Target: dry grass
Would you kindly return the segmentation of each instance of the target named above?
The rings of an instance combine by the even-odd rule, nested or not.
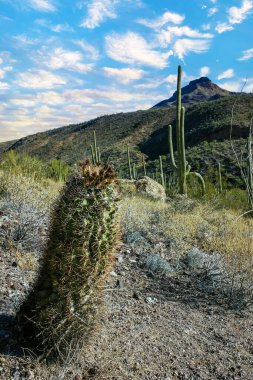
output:
[[[239,214],[234,211],[222,210],[216,210],[207,203],[202,203],[181,197],[173,199],[169,203],[157,202],[139,197],[133,197],[125,200],[121,210],[123,223],[125,234],[130,234],[137,231],[143,236],[147,236],[151,233],[159,235],[165,235],[171,242],[167,258],[176,265],[183,260],[185,256],[193,247],[197,247],[205,253],[210,256],[210,260],[219,257],[219,262],[222,263],[223,281],[222,286],[227,288],[226,292],[230,295],[232,304],[239,302],[240,296],[244,301],[244,305],[253,302],[253,218],[238,218]]]

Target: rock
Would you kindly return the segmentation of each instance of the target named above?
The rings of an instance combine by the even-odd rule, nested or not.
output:
[[[165,190],[162,185],[150,178],[146,176],[145,176],[135,182],[136,190],[139,193],[144,194],[154,199],[164,201],[166,200],[166,195]]]
[[[147,303],[150,304],[154,304],[158,301],[157,300],[154,296],[154,298],[150,297],[147,297],[146,300]]]

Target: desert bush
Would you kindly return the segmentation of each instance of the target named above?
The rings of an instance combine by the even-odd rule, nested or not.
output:
[[[67,178],[69,171],[69,167],[64,161],[55,159],[51,161],[50,162],[47,166],[47,175],[57,181],[64,182],[68,179]]]
[[[8,151],[3,157],[1,161],[0,167],[1,169],[16,175],[20,175],[21,174],[31,178],[35,180],[40,180],[46,177],[46,166],[37,157],[26,154],[20,154],[16,153],[12,150]]]
[[[142,263],[143,267],[149,271],[149,272],[154,273],[160,276],[165,276],[170,275],[175,272],[175,269],[167,260],[156,254],[150,254],[146,255]]]
[[[39,251],[45,240],[45,233],[48,223],[48,219],[50,207],[57,195],[59,186],[52,182],[43,183],[38,183],[32,178],[19,174],[0,172],[0,221],[1,225],[0,236],[0,241],[1,245],[18,247],[22,250],[26,251],[33,250]]]

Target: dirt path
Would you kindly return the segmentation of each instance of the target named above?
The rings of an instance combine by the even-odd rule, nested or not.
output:
[[[143,258],[145,254],[145,244],[141,244],[125,244],[117,256],[116,265],[104,290],[106,308],[101,320],[101,327],[94,336],[92,344],[82,363],[83,369],[58,377],[48,370],[47,374],[32,361],[25,361],[21,358],[5,356],[11,349],[12,332],[11,325],[15,307],[23,296],[34,274],[30,271],[25,272],[20,269],[11,255],[2,256],[1,309],[2,313],[0,335],[5,345],[5,354],[0,357],[0,380],[17,379],[89,379],[126,380],[130,379],[167,380],[213,380],[238,379],[253,380],[253,318],[250,312],[238,313],[228,310],[222,300],[201,291],[187,274],[182,273],[165,277],[155,274],[143,267]],[[166,244],[161,243],[161,250],[166,250]],[[79,371],[80,377],[76,376]]]

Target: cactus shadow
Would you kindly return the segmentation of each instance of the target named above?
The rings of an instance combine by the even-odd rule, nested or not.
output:
[[[0,354],[2,355],[19,357],[24,356],[24,353],[20,345],[19,346],[17,335],[16,320],[15,316],[6,314],[7,313],[2,313],[4,314],[0,314]]]

